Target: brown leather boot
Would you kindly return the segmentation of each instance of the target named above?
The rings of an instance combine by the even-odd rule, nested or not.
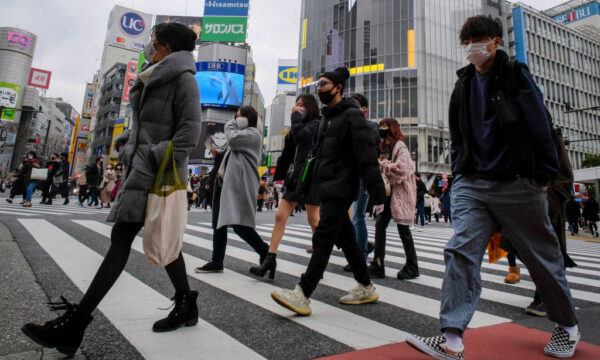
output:
[[[510,284],[514,284],[520,281],[520,268],[516,267],[509,266],[509,274],[505,277],[504,282]]]

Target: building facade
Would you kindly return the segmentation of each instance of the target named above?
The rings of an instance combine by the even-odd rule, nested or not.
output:
[[[574,169],[579,169],[586,154],[600,154],[600,112],[592,110],[569,112],[574,109],[582,109],[600,106],[600,43],[587,33],[575,29],[556,20],[564,18],[560,14],[552,16],[521,3],[512,4],[508,18],[510,33],[510,53],[518,60],[527,64],[545,99],[545,103],[553,119],[555,125],[563,129],[563,134],[569,141],[574,141],[567,147],[571,163]],[[567,16],[577,10],[563,7]],[[598,2],[586,2],[594,4]]]
[[[396,118],[399,122],[418,169],[431,184],[437,175],[450,172],[449,139],[447,112],[450,97],[456,78],[455,71],[466,64],[458,38],[459,29],[468,17],[487,13],[505,23],[504,0],[462,0],[448,1],[426,0],[379,0],[375,1],[303,0],[301,7],[301,24],[299,44],[299,92],[317,92],[314,86],[320,74],[340,66],[349,67],[351,75],[344,93],[360,92],[364,94],[370,102],[369,117],[373,122],[388,117]]]

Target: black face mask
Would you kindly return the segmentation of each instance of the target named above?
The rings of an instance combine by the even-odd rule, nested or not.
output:
[[[319,92],[318,95],[320,100],[323,105],[328,105],[334,98],[336,94],[331,94],[331,90],[327,92]]]
[[[388,129],[379,129],[379,134],[380,138],[385,139],[390,135],[390,130]]]

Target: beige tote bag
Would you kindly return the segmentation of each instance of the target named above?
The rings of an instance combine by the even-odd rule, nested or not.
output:
[[[144,251],[150,263],[164,267],[177,259],[182,247],[183,237],[187,222],[187,196],[186,185],[180,181],[174,158],[171,141],[169,141],[153,186],[149,191],[147,203],[143,235],[143,245]],[[170,159],[172,163],[172,169],[165,173],[166,166]]]

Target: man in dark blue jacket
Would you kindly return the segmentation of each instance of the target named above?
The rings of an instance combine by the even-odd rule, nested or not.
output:
[[[452,218],[455,234],[446,246],[444,253],[446,266],[442,288],[440,319],[443,335],[427,338],[411,335],[406,339],[410,344],[437,359],[463,359],[462,336],[474,313],[481,293],[480,267],[488,242],[496,227],[500,225],[525,263],[547,309],[550,320],[557,325],[544,351],[547,355],[564,358],[572,356],[581,337],[577,327],[577,320],[566,276],[558,239],[548,216],[547,181],[558,172],[559,166],[556,147],[552,138],[550,124],[543,102],[543,96],[525,66],[518,63],[514,66],[509,62],[508,55],[498,48],[502,42],[502,25],[490,17],[477,16],[466,20],[459,37],[467,59],[471,64],[458,71],[458,79],[450,101],[450,122],[452,167],[455,178],[452,189]]]

